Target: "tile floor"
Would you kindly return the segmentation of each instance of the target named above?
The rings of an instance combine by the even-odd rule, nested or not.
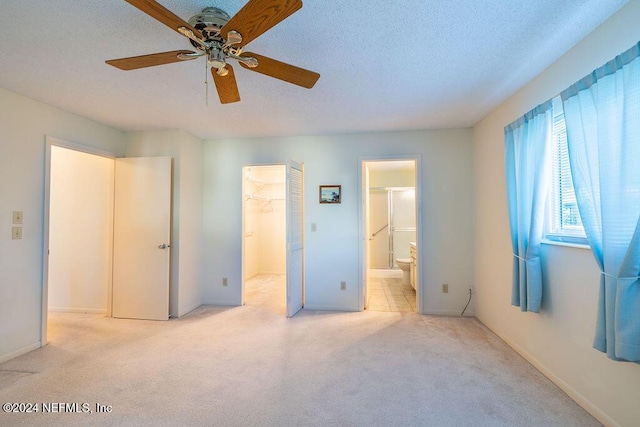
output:
[[[402,279],[398,278],[392,278],[372,277],[370,280],[368,305],[367,310],[376,311],[405,312],[416,312],[416,291],[410,286],[402,285]]]

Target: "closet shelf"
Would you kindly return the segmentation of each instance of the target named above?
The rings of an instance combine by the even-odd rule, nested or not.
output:
[[[283,181],[272,181],[274,182],[266,181],[262,180],[254,177],[248,174],[245,177],[246,181],[250,182],[259,186],[276,185],[282,185],[286,183]]]

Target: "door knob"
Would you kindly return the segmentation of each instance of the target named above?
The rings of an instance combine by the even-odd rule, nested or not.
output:
[[[165,249],[171,246],[167,245],[168,244],[161,244],[157,246],[159,247],[157,248],[161,249]]]

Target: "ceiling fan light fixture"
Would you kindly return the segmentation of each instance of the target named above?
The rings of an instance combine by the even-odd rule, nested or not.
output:
[[[208,52],[208,56],[207,60],[209,65],[214,68],[219,69],[225,67],[226,63],[225,56],[224,52],[220,49],[216,47],[212,47]]]
[[[181,50],[110,60],[106,63],[122,70],[130,70],[190,60],[205,55],[222,105],[240,101],[234,68],[226,62],[230,58],[236,60],[243,68],[309,89],[313,87],[320,75],[315,72],[307,70],[254,53],[243,53],[244,46],[287,18],[302,7],[302,0],[250,0],[231,18],[223,10],[213,7],[204,8],[201,13],[193,16],[187,23],[155,0],[124,0],[136,8],[187,38],[197,51]]]

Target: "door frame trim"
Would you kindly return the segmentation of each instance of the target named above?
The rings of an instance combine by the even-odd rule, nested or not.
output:
[[[397,155],[375,156],[359,156],[358,159],[358,236],[358,307],[359,311],[364,311],[365,307],[364,294],[365,294],[366,278],[365,245],[366,245],[364,209],[365,196],[363,192],[364,176],[364,167],[366,162],[387,161],[400,161],[413,160],[415,163],[415,175],[416,213],[416,248],[418,252],[418,265],[420,266],[425,264],[420,260],[424,259],[423,249],[423,214],[422,154],[399,154]],[[424,268],[419,268],[418,273],[416,291],[416,310],[417,314],[424,314],[424,308],[423,297],[425,294],[425,275]]]
[[[115,160],[116,156],[114,153],[97,148],[45,135],[45,163],[44,186],[44,206],[43,229],[42,266],[42,288],[41,311],[41,322],[40,347],[47,345],[48,315],[48,292],[49,258],[48,254],[49,248],[50,208],[51,161],[51,151],[53,146],[59,147]],[[112,315],[111,298],[112,281],[110,277],[108,284],[107,317]]]

